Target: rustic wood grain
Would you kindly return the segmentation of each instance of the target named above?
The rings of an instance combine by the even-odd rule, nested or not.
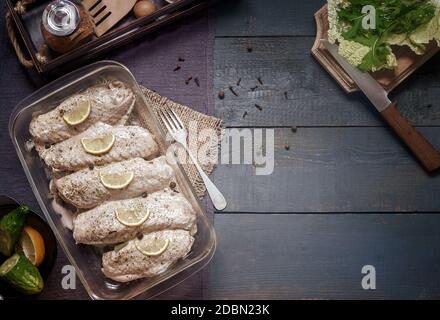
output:
[[[273,174],[265,176],[256,175],[254,165],[229,165],[221,164],[215,171],[215,182],[228,200],[227,212],[309,212],[434,212],[438,212],[440,207],[440,199],[438,195],[440,188],[440,180],[438,176],[428,176],[389,128],[299,128],[295,134],[289,129],[275,129],[275,168]],[[440,147],[440,128],[418,128],[436,147]]]
[[[105,57],[121,62],[131,70],[139,83],[177,102],[190,106],[194,109],[204,113],[213,113],[213,106],[209,102],[212,98],[212,90],[213,82],[212,78],[213,42],[213,28],[206,12],[201,12],[188,19],[183,20],[178,25],[165,29],[163,33],[150,36],[118,49]],[[191,76],[192,80],[186,85],[185,81]],[[197,77],[200,87],[193,81]],[[179,70],[174,71],[177,66],[181,66]],[[186,60],[179,62],[179,58]]]
[[[220,90],[224,91],[226,96],[223,100],[215,98],[216,115],[224,119],[226,125],[235,127],[250,126],[384,126],[383,121],[367,99],[360,92],[348,96],[317,62],[313,58],[309,52],[315,38],[309,37],[254,38],[252,53],[246,51],[248,43],[246,38],[236,38],[216,39],[214,78],[215,97]],[[429,125],[434,126],[440,124],[440,105],[437,100],[440,93],[440,55],[437,56],[409,78],[392,96],[399,102],[399,111],[416,125]],[[255,102],[263,107],[261,113],[254,108]],[[238,96],[233,95],[227,88],[232,85]],[[236,86],[236,81],[241,78],[240,86]],[[263,86],[258,81],[258,76],[262,80]],[[245,112],[249,113],[243,118]]]
[[[313,36],[315,33],[315,27],[313,15],[325,2],[324,0],[309,0],[305,1],[277,0],[268,1],[264,0],[225,0],[217,6],[216,13],[217,18],[216,33],[217,37],[243,36],[247,37],[287,35],[292,36],[302,36],[306,35]]]
[[[213,299],[407,299],[440,299],[440,281],[437,267],[440,262],[440,220],[437,215],[424,214],[420,215],[366,215],[338,214],[332,215],[312,214],[302,215],[216,214],[215,221],[219,242],[216,255],[210,267],[209,280],[205,287],[205,297]],[[362,290],[361,283],[362,278],[361,269],[365,265],[373,265],[376,269],[376,290]]]
[[[409,121],[400,114],[397,108],[397,103],[393,102],[385,109],[380,113],[401,140],[408,148],[419,161],[422,166],[430,173],[437,171],[440,167],[440,154],[424,136],[411,125]]]
[[[158,298],[216,298],[220,299],[247,298],[440,298],[438,230],[440,221],[435,213],[440,209],[438,178],[428,177],[388,128],[380,128],[384,123],[361,94],[347,96],[314,60],[309,53],[315,33],[313,13],[324,4],[324,0],[297,1],[285,0],[227,0],[217,5],[217,33],[214,70],[215,90],[211,90],[209,69],[205,79],[201,65],[211,66],[212,60],[201,42],[205,24],[188,20],[167,33],[151,37],[120,49],[107,56],[128,65],[141,83],[179,102],[191,105],[201,111],[212,112],[211,100],[215,99],[216,114],[223,118],[228,126],[245,127],[265,126],[274,127],[307,126],[293,133],[288,128],[276,130],[276,171],[272,176],[256,177],[252,165],[234,166],[221,165],[217,170],[215,180],[228,199],[229,205],[225,214],[216,214],[215,225],[219,246],[209,271],[204,271]],[[41,85],[42,81],[20,67],[4,31],[4,13],[0,10],[0,91],[2,95],[0,122],[0,173],[3,177],[0,192],[8,194],[38,210],[37,205],[8,137],[7,126],[10,111],[17,102]],[[438,55],[394,92],[403,114],[420,126],[438,126],[440,119],[438,100],[440,93],[440,59]],[[73,293],[59,289],[61,266],[68,262],[60,249],[58,261],[41,298],[88,299],[81,285]],[[378,289],[374,292],[362,291],[360,268],[366,264],[374,264],[378,272]],[[438,148],[440,144],[438,128],[421,128]],[[200,77],[201,87],[183,85],[188,75]],[[240,78],[239,97],[233,96],[227,89]],[[172,72],[180,54],[186,59],[178,73]],[[429,212],[434,214],[383,214],[386,212]],[[226,98],[221,101],[217,99],[218,90],[225,90]],[[272,214],[277,213],[302,212],[304,214]],[[261,112],[255,107],[255,102],[262,107]],[[330,214],[341,211],[349,214]],[[258,76],[264,84],[258,84]]]

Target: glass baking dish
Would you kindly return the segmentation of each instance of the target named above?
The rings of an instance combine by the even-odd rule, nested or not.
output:
[[[75,267],[78,276],[92,299],[128,299],[135,298],[146,299],[151,298],[175,286],[201,269],[212,259],[216,246],[216,238],[214,229],[199,201],[181,165],[173,165],[178,185],[180,189],[196,210],[198,217],[197,225],[198,229],[191,252],[184,260],[180,260],[164,273],[158,276],[137,280],[127,283],[119,283],[105,277],[101,271],[101,253],[96,247],[76,244],[70,231],[64,226],[60,216],[52,207],[49,189],[49,178],[44,163],[33,149],[29,150],[29,141],[31,137],[28,129],[33,114],[47,112],[69,96],[108,79],[120,80],[130,85],[136,96],[136,102],[135,109],[136,113],[141,114],[139,121],[153,133],[162,149],[162,154],[169,144],[156,116],[153,112],[148,99],[143,95],[140,87],[132,74],[125,66],[113,61],[101,61],[79,69],[45,86],[19,103],[12,113],[9,124],[10,135],[29,182],[42,210],[72,265]]]

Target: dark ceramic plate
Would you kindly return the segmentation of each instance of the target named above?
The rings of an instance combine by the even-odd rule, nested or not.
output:
[[[43,237],[45,245],[45,258],[42,264],[38,268],[45,283],[49,275],[55,262],[57,254],[57,244],[56,239],[49,225],[37,214],[33,212],[28,213],[26,224],[38,231]],[[16,208],[18,206],[17,202],[10,198],[5,196],[0,196],[0,218]],[[0,280],[0,299],[9,299],[22,297],[23,295],[12,288],[7,284]],[[4,262],[7,259],[0,254],[0,264]]]

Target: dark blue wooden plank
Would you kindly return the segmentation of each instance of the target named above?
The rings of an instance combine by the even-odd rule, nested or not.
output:
[[[440,217],[434,214],[412,215],[355,215],[351,214],[321,215],[281,215],[237,214],[216,214],[215,225],[218,236],[218,247],[213,262],[210,266],[209,279],[204,288],[205,297],[211,299],[404,299],[440,299],[440,279],[438,275],[438,266],[440,262]],[[361,285],[362,277],[361,270],[364,265],[373,265],[376,270],[376,290],[365,291]]]
[[[289,129],[275,129],[275,168],[271,175],[257,175],[254,165],[232,165],[220,164],[215,173],[214,180],[228,201],[227,212],[279,212],[309,212],[438,212],[440,208],[440,177],[428,175],[419,165],[409,152],[402,145],[389,128],[299,128],[295,134]],[[420,128],[420,130],[440,150],[440,128]]]
[[[225,0],[218,5],[216,10],[217,20],[216,36],[220,37],[229,36],[270,36],[287,35],[291,36],[316,35],[316,30],[313,16],[316,11],[326,3],[326,1],[320,0],[309,0],[305,1],[295,0],[274,0],[270,1],[262,0]]]
[[[215,106],[217,115],[225,120],[225,125],[234,127],[247,126],[380,126],[385,124],[367,99],[360,93],[347,95],[309,53],[315,38],[307,37],[293,38],[289,37],[275,38],[269,37],[252,39],[238,38],[216,39],[215,48],[215,76],[214,80],[215,96],[222,89],[227,96],[222,100],[216,98]],[[437,55],[401,86],[393,96],[399,103],[399,110],[413,122],[418,125],[440,125],[440,105],[437,100],[440,95],[440,55]],[[234,96],[227,88],[232,85],[239,96]],[[253,50],[250,54],[246,48],[251,41]],[[263,107],[261,112],[254,107],[255,102]],[[237,80],[241,78],[240,86],[236,86]],[[258,78],[262,79],[263,85],[258,82]]]

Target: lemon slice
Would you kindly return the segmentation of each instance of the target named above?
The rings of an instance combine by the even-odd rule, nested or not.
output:
[[[138,226],[144,223],[148,218],[150,214],[149,210],[144,208],[134,209],[121,208],[117,208],[115,211],[116,213],[116,217],[119,222],[126,226]]]
[[[91,111],[91,105],[90,100],[86,99],[83,99],[78,101],[76,106],[70,111],[64,114],[63,117],[64,121],[68,124],[73,126],[76,125],[83,123],[89,116]]]
[[[82,145],[86,152],[95,155],[101,155],[108,152],[113,147],[115,140],[115,136],[112,134],[108,135],[106,135],[102,137],[96,138],[82,138],[81,141]]]
[[[138,250],[145,255],[150,256],[157,256],[161,254],[168,248],[170,241],[169,239],[153,238],[144,237],[140,240],[135,240],[135,245]]]
[[[30,260],[33,265],[38,266],[43,262],[45,255],[45,246],[43,238],[39,232],[31,227],[25,226],[23,229],[21,236],[16,246],[16,251],[23,254]]]
[[[120,173],[112,174],[110,173],[108,174],[100,172],[99,175],[100,175],[100,179],[102,183],[106,188],[111,189],[122,189],[129,185],[133,179],[134,178],[134,174],[133,172],[129,172],[118,174]]]

